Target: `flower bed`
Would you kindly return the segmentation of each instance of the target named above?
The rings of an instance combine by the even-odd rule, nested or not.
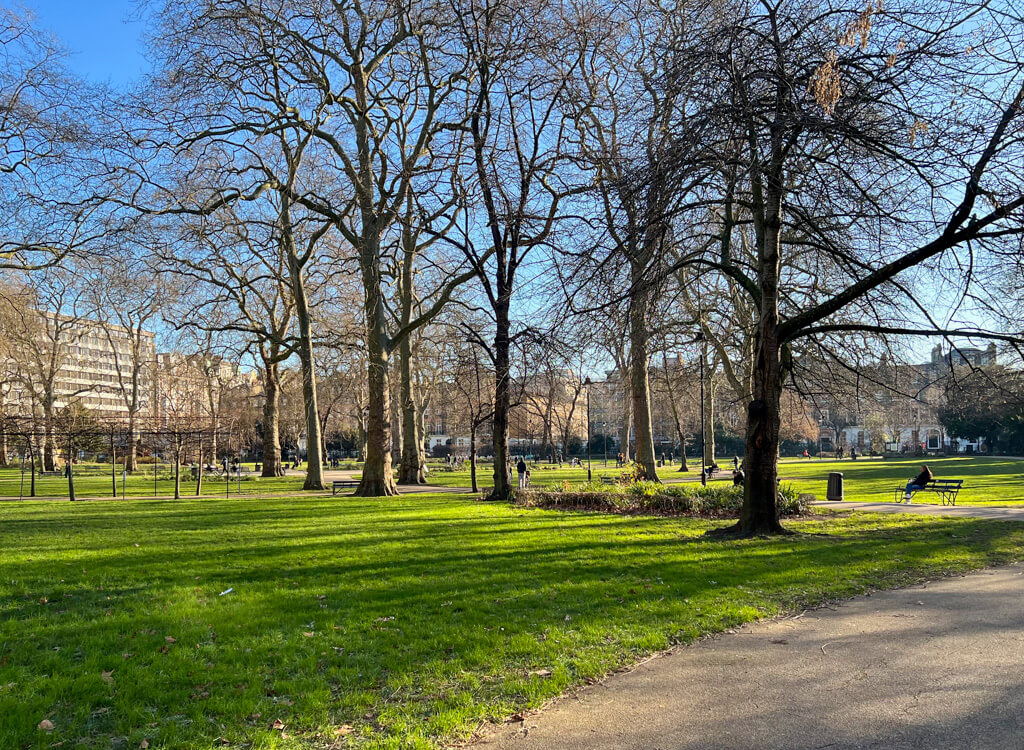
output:
[[[642,481],[627,485],[582,484],[576,485],[564,484],[560,486],[541,489],[523,489],[516,492],[515,503],[527,507],[580,510],[627,514],[688,515],[708,517],[738,517],[743,497],[742,488],[732,486],[716,485],[702,486],[695,483],[669,485]],[[813,496],[797,494],[790,486],[781,486],[779,493],[780,514],[785,517],[806,514]]]

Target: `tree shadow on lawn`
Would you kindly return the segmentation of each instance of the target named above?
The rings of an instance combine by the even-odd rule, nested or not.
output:
[[[325,511],[323,505],[243,509],[159,512],[131,517],[112,527],[116,512],[90,512],[57,526],[63,537],[40,543],[54,529],[44,517],[33,537],[32,559],[4,563],[18,583],[0,585],[0,641],[8,643],[0,684],[17,683],[16,689],[0,693],[0,715],[20,704],[12,729],[0,729],[0,739],[13,745],[35,737],[35,723],[50,715],[61,730],[50,741],[86,735],[108,744],[112,735],[165,742],[206,741],[220,734],[234,741],[253,741],[278,714],[296,731],[315,732],[335,723],[402,738],[409,730],[437,735],[489,715],[509,713],[647,653],[766,614],[851,594],[888,581],[907,582],[900,565],[966,565],[966,557],[950,554],[950,525],[921,523],[911,534],[868,531],[867,524],[847,522],[840,539],[814,535],[734,542],[700,539],[708,524],[692,520],[536,512],[450,500],[396,504],[384,500]],[[999,541],[1017,550],[1024,544],[1024,529],[1006,524],[972,543],[983,548]],[[0,520],[7,551],[19,533],[30,534],[31,519]],[[239,718],[256,713],[263,718],[250,724]],[[550,669],[551,677],[529,676],[538,669]],[[115,683],[101,679],[113,668]]]

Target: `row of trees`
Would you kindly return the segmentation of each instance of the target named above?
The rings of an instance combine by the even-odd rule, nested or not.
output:
[[[178,324],[211,333],[233,332],[247,342],[266,393],[263,422],[274,435],[281,365],[292,357],[301,371],[309,460],[306,487],[323,486],[321,350],[349,351],[364,371],[366,460],[359,494],[393,495],[392,443],[400,432],[402,480],[422,482],[424,383],[442,337],[475,352],[492,383],[473,412],[490,423],[495,459],[493,498],[510,496],[505,466],[517,354],[572,337],[577,349],[628,374],[628,414],[640,475],[657,481],[651,410],[651,366],[657,352],[688,349],[717,362],[736,401],[746,404],[745,503],[735,533],[781,532],[774,504],[784,391],[804,388],[803,373],[841,367],[853,347],[877,351],[896,335],[989,337],[1016,346],[1021,324],[978,278],[1019,268],[1024,198],[1022,18],[1010,0],[818,0],[796,4],[772,0],[568,3],[545,0],[224,1],[153,4],[154,74],[128,96],[68,86],[51,44],[8,11],[5,46],[26,62],[3,73],[3,95],[30,102],[6,153],[31,155],[4,164],[6,202],[26,183],[33,217],[11,216],[4,264],[26,270],[108,247],[121,236],[175,283]]]

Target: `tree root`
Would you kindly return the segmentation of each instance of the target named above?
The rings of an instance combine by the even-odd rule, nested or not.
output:
[[[759,524],[745,529],[740,521],[730,526],[717,528],[706,531],[703,536],[710,539],[727,540],[747,539],[757,537],[791,536],[798,533],[786,528],[777,522],[773,524]]]

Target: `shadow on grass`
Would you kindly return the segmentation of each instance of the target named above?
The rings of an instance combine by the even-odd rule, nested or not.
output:
[[[214,504],[209,500],[51,507],[36,505],[0,509],[0,615],[0,642],[5,643],[0,684],[16,686],[0,692],[0,747],[37,743],[36,725],[45,715],[59,727],[48,743],[84,736],[107,748],[113,736],[174,746],[223,736],[233,742],[255,742],[267,731],[265,717],[281,714],[296,733],[311,737],[341,723],[355,725],[359,732],[403,742],[418,736],[452,736],[487,716],[508,714],[646,653],[767,614],[931,574],[1011,558],[1024,550],[1024,527],[1007,523],[866,517],[813,524],[814,534],[739,541],[711,541],[699,536],[714,524],[690,519],[560,513],[472,503],[469,499],[420,495],[409,499],[260,501]],[[529,675],[539,668],[552,670],[550,679]],[[101,677],[113,669],[114,684]]]

